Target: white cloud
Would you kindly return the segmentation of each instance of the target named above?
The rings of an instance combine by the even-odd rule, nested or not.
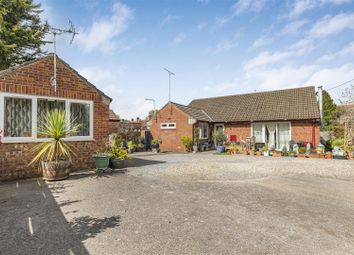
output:
[[[235,15],[239,15],[243,13],[252,12],[260,12],[265,6],[267,2],[267,0],[238,0],[233,6],[232,8]]]
[[[162,26],[168,25],[170,24],[176,20],[177,20],[182,17],[175,15],[169,14],[162,20],[161,25]]]
[[[183,32],[180,32],[180,34],[179,32],[173,40],[174,44],[179,44],[183,42],[187,38],[187,34]]]
[[[354,42],[351,42],[351,43],[339,51],[334,53],[327,54],[323,56],[319,59],[320,62],[325,61],[334,60],[332,59],[343,57],[350,56],[354,56]]]
[[[289,16],[291,18],[297,17],[310,10],[322,7],[322,6],[327,4],[334,5],[339,5],[346,4],[352,2],[352,0],[295,0],[293,3]]]
[[[238,40],[237,42],[238,36],[236,35],[229,39],[228,39],[221,41],[213,47],[208,50],[210,52],[214,54],[220,53],[223,52],[230,50],[234,48],[238,45]]]
[[[294,52],[290,51],[280,51],[271,53],[267,51],[263,52],[262,51],[259,55],[248,61],[246,63],[243,68],[247,71],[262,67],[269,64],[273,64],[280,61],[284,60],[294,55]]]
[[[262,36],[255,40],[251,47],[253,49],[255,49],[269,44],[273,42],[273,39],[269,37],[265,36]]]
[[[126,31],[129,23],[133,18],[133,12],[127,5],[120,3],[115,3],[112,7],[112,16],[108,17],[104,17],[96,21],[92,24],[90,28],[80,29],[79,34],[76,41],[84,50],[89,52],[96,48],[98,48],[105,52],[110,52],[116,48],[116,44],[114,39],[121,34]]]
[[[139,100],[138,100],[128,103],[118,103],[117,107],[114,107],[115,112],[118,113],[121,118],[125,119],[129,119],[138,117],[140,118],[144,118],[148,116],[148,112],[153,109],[151,102],[146,101],[143,99]]]
[[[299,56],[303,55],[312,51],[315,47],[314,41],[310,39],[302,39],[297,42],[291,45],[290,48],[292,50],[293,50],[295,54]]]
[[[321,38],[335,34],[336,34],[346,29],[354,29],[354,13],[342,13],[334,16],[328,15],[324,17],[315,24],[311,29],[309,33],[310,36],[313,37],[317,38]]]
[[[297,34],[302,27],[306,24],[310,22],[308,21],[310,20],[304,19],[300,20],[296,20],[288,24],[282,29],[281,34],[288,35]]]

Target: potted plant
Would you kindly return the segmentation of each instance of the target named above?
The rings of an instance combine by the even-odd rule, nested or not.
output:
[[[215,141],[216,145],[216,149],[218,153],[223,153],[225,150],[224,143],[225,143],[227,138],[222,129],[217,129],[213,134],[213,138]]]
[[[288,157],[297,157],[297,153],[294,151],[289,151],[287,154]]]
[[[130,159],[127,150],[124,149],[119,147],[113,146],[111,149],[111,163],[113,168],[115,169],[124,168],[127,164],[127,160]]]
[[[316,149],[311,149],[309,154],[308,157],[311,158],[319,158],[319,154],[317,153]]]
[[[301,158],[306,158],[306,148],[304,147],[299,147],[299,151],[298,149],[299,152],[298,157]]]
[[[187,136],[183,135],[185,136],[181,136],[181,141],[184,147],[185,152],[191,152],[193,146],[193,142],[191,138]]]
[[[99,150],[92,156],[95,161],[96,169],[97,171],[101,170],[105,170],[108,169],[111,155],[105,145],[101,145],[99,148]]]
[[[29,164],[30,165],[36,162],[40,162],[40,166],[43,175],[43,179],[49,181],[53,181],[65,179],[69,176],[71,163],[72,163],[72,155],[76,156],[74,148],[71,144],[64,140],[64,138],[76,134],[80,126],[70,121],[70,119],[63,111],[57,110],[49,111],[40,117],[41,120],[38,127],[38,133],[43,137],[48,138],[48,141],[43,142],[33,147],[32,150],[36,155]]]
[[[326,152],[325,156],[326,154],[325,158],[328,159],[333,159],[333,156],[331,152],[329,151],[327,152]]]
[[[198,150],[200,143],[200,137],[199,139],[200,133],[200,128],[196,127],[194,130],[194,140],[193,149],[193,153],[196,153]]]
[[[268,146],[263,146],[261,150],[262,150],[264,156],[269,156],[269,150]]]
[[[158,135],[158,137],[152,140],[151,144],[151,148],[153,152],[158,153],[160,151],[159,146],[161,142],[161,139]]]
[[[133,153],[136,152],[136,151],[138,147],[138,145],[133,141],[129,141],[127,144],[128,149],[129,153]]]

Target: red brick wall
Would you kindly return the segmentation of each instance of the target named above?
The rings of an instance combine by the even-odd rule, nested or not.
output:
[[[312,138],[313,126],[314,125],[315,139],[315,143],[316,147],[320,140],[320,127],[319,123],[314,123],[311,121],[291,121],[291,129],[292,139],[296,142],[301,141],[308,142],[312,142]],[[237,140],[244,139],[251,135],[251,123],[250,122],[246,123],[235,123],[231,124],[227,123],[223,126],[225,127],[224,132],[228,137],[231,135],[237,135]]]
[[[53,74],[53,56],[51,55],[33,63],[20,68],[0,78],[0,92],[18,93],[32,95],[66,98],[74,99],[89,100],[94,102],[94,125],[93,130],[94,141],[78,142],[71,142],[77,149],[78,157],[74,159],[73,170],[84,169],[95,167],[91,156],[97,150],[98,145],[108,141],[109,127],[109,100],[92,87],[88,85],[74,72],[68,68],[65,64],[58,60],[57,65],[57,93],[54,93],[49,84],[50,79]],[[0,143],[0,179],[8,179],[13,178],[38,176],[37,166],[27,166],[34,155],[29,150],[38,143]]]
[[[231,123],[225,123],[224,126],[224,132],[227,136],[229,141],[230,135],[236,135],[237,137],[237,141],[239,141],[242,139],[246,139],[246,137],[250,137],[251,135],[251,126],[250,122],[247,122],[243,123],[235,123],[229,124]]]
[[[292,139],[296,142],[300,141],[307,142],[311,142],[312,144],[312,136],[313,128],[314,126],[315,136],[315,147],[320,141],[320,124],[318,123],[314,123],[311,121],[292,121],[291,123],[291,127]]]
[[[188,124],[188,116],[186,115],[180,110],[172,104],[168,104],[158,112],[157,117],[153,119],[150,128],[151,133],[154,139],[159,135],[162,141],[160,145],[161,151],[176,151],[180,152],[184,151],[184,149],[180,139],[182,135],[186,135],[192,138],[193,136],[193,125]],[[176,123],[176,129],[160,129],[160,123],[165,123],[168,122],[172,122]]]

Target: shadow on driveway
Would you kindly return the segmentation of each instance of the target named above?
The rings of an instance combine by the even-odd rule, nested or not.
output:
[[[56,202],[51,191],[45,182],[33,179],[15,182],[0,183],[0,254],[76,254],[89,254],[82,242],[90,237],[93,237],[109,228],[114,228],[119,226],[121,219],[119,215],[110,217],[96,218],[89,216],[79,217],[68,223],[61,210],[60,207],[75,203],[80,203],[80,200],[66,200],[59,203]],[[63,192],[63,188],[52,192]]]

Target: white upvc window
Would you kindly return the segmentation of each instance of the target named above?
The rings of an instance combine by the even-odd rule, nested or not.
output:
[[[8,93],[0,93],[0,130],[3,137],[2,140],[3,143],[13,143],[40,142],[48,139],[39,135],[37,131],[41,121],[41,116],[50,110],[59,109],[65,111],[74,123],[81,124],[79,131],[75,136],[65,138],[66,140],[73,141],[86,141],[93,140],[93,102],[91,101],[37,96]]]
[[[199,138],[202,139],[208,139],[209,137],[209,127],[208,123],[199,123]]]
[[[176,123],[161,123],[160,125],[160,129],[176,129]]]

